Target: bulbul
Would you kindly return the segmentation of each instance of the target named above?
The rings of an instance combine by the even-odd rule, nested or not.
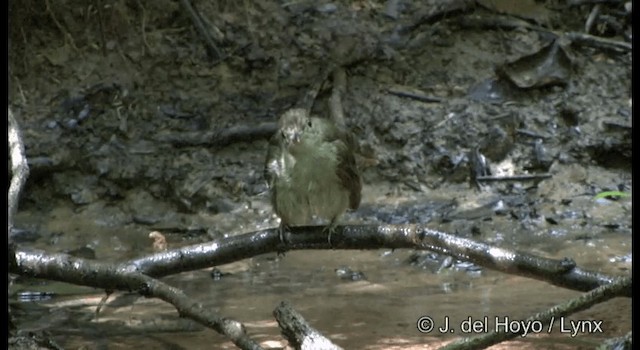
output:
[[[271,139],[267,154],[264,174],[271,192],[271,202],[275,212],[281,219],[281,234],[284,227],[310,224],[315,217],[331,220],[328,228],[330,234],[339,216],[349,208],[355,210],[360,205],[362,184],[360,174],[357,168],[354,155],[355,143],[353,137],[347,130],[337,127],[332,120],[308,116],[305,109],[295,108],[284,112],[279,121],[279,129]]]

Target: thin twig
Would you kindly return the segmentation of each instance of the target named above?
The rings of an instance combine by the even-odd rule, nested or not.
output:
[[[57,19],[51,8],[49,1],[50,0],[45,0],[46,10],[49,14],[52,20],[60,32],[63,36],[65,40],[66,43],[67,39],[70,41],[72,48],[76,51],[78,51],[78,49],[71,34],[66,31],[65,30],[61,24]]]
[[[151,48],[147,40],[146,33],[146,10],[141,1],[142,0],[137,0],[138,5],[141,9],[142,14],[141,19],[141,30],[143,43],[146,48],[146,51],[150,53],[151,55]],[[142,56],[145,56],[145,51],[143,47],[143,51]]]
[[[99,31],[100,31],[101,46],[103,57],[107,57],[107,50],[106,35],[104,25],[103,7],[101,1],[102,0],[96,0],[96,8],[98,16]]]
[[[487,181],[485,182],[494,181],[517,181],[538,180],[547,179],[552,177],[552,175],[547,173],[541,174],[526,174],[507,176],[480,176],[476,177],[476,181]]]
[[[406,88],[398,86],[394,86],[386,89],[385,91],[390,94],[395,96],[413,99],[418,101],[430,103],[434,102],[439,103],[444,99],[438,97],[430,96],[425,93],[412,88],[411,91]]]
[[[573,44],[592,47],[601,49],[610,50],[623,53],[632,51],[632,44],[627,42],[594,36],[589,34],[574,32],[569,32],[564,34]]]
[[[188,0],[180,0],[183,7],[191,18],[194,25],[196,29],[204,41],[207,51],[210,57],[216,62],[222,59],[223,55],[215,43],[211,36],[207,30],[204,26],[201,20],[199,15]]]
[[[523,129],[516,129],[516,132],[521,135],[527,136],[532,138],[541,139],[545,140],[550,138],[550,136],[543,135],[539,133],[535,132],[531,130]]]
[[[18,89],[18,91],[22,100],[23,105],[25,105],[27,104],[27,100],[23,89],[19,79],[13,75],[12,71],[10,71],[10,74],[14,81]]]
[[[458,25],[464,28],[500,28],[508,30],[523,28],[546,33],[558,38],[564,38],[573,44],[580,46],[585,46],[608,50],[624,53],[631,52],[632,48],[631,43],[605,38],[595,36],[588,34],[576,32],[560,32],[547,29],[543,27],[531,24],[523,20],[511,18],[506,16],[498,15],[488,16],[468,15],[458,19]]]
[[[584,32],[586,33],[590,33],[593,26],[596,20],[600,13],[601,5],[599,4],[595,4],[597,5],[594,5],[589,15],[586,20],[585,24],[585,28]]]

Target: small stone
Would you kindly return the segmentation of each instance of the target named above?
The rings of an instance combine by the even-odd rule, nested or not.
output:
[[[331,3],[326,3],[328,4],[321,5],[317,7],[317,11],[321,13],[332,13],[336,11],[337,10],[337,6],[335,4]]]

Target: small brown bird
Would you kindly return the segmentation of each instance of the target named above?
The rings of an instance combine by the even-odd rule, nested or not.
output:
[[[281,228],[310,224],[314,216],[330,220],[328,228],[330,234],[339,216],[349,208],[355,210],[360,205],[362,184],[360,174],[357,168],[354,155],[355,143],[350,133],[337,127],[333,121],[323,118],[309,117],[305,109],[293,108],[284,113],[279,120],[279,129],[270,141],[265,165],[264,174],[271,191],[271,201],[275,212],[281,219]]]

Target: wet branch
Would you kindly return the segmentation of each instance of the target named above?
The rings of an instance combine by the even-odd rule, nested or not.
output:
[[[400,248],[428,250],[451,256],[457,259],[468,261],[483,267],[511,274],[538,279],[565,288],[582,291],[588,291],[603,285],[610,284],[616,277],[582,269],[574,264],[573,260],[566,258],[562,260],[550,259],[508,249],[495,247],[487,244],[455,236],[418,225],[383,225],[378,226],[352,225],[337,227],[331,238],[330,246],[323,226],[291,227],[287,245],[282,245],[277,229],[269,229],[162,252],[122,263],[121,268],[134,270],[154,277],[158,277],[220,265],[272,252],[300,249],[363,249]],[[631,289],[627,295],[631,297]]]
[[[384,225],[376,226],[355,225],[336,227],[329,244],[323,226],[291,227],[286,246],[281,242],[278,230],[274,228],[166,251],[125,262],[117,266],[107,265],[88,265],[87,269],[79,265],[70,270],[64,268],[68,265],[53,262],[61,260],[79,262],[85,261],[62,254],[51,255],[41,252],[17,250],[15,256],[16,262],[10,266],[12,273],[102,288],[123,290],[136,289],[127,284],[119,285],[109,278],[122,272],[133,271],[157,278],[177,273],[221,265],[267,253],[299,249],[360,249],[400,248],[428,250],[451,256],[457,259],[468,261],[483,267],[511,274],[538,279],[568,289],[587,291],[613,282],[616,277],[586,270],[576,266],[573,260],[566,258],[562,260],[550,259],[466,239],[417,225]],[[625,294],[631,297],[631,289]]]
[[[282,331],[283,335],[295,349],[313,349],[336,350],[341,350],[342,348],[332,343],[331,341],[309,325],[302,315],[297,312],[289,302],[283,301],[278,306],[273,313]]]
[[[539,322],[544,325],[544,329],[552,331],[557,326],[558,318],[563,317],[581,311],[585,310],[596,304],[604,302],[615,297],[622,296],[632,287],[632,280],[629,276],[617,279],[610,284],[599,287],[579,297],[570,300],[564,303],[554,306],[547,310],[536,314],[522,322],[526,324],[531,324],[534,322]],[[484,348],[514,338],[525,333],[524,327],[517,332],[493,332],[473,337],[460,339],[440,349],[452,350],[475,349]]]
[[[212,311],[204,309],[200,303],[196,303],[180,289],[170,286],[160,281],[138,273],[133,273],[128,276],[136,282],[139,280],[144,283],[145,290],[141,290],[140,293],[148,297],[156,297],[169,303],[175,306],[181,317],[187,317],[197,322],[210,328],[227,337],[237,346],[241,349],[263,349],[260,345],[249,337],[243,324],[237,321],[215,315]]]
[[[9,260],[9,272],[37,278],[42,278],[104,289],[108,291],[116,290],[127,291],[136,291],[145,297],[155,297],[174,305],[181,316],[189,318],[226,336],[241,349],[262,349],[257,342],[248,337],[245,328],[240,322],[218,316],[214,312],[204,309],[201,304],[195,302],[181,290],[146,275],[127,266],[106,263],[76,258],[66,254],[49,254],[42,251],[29,250],[16,250],[10,245],[9,257],[14,259]]]
[[[18,124],[10,108],[8,111],[8,139],[12,173],[11,183],[8,192],[8,233],[10,234],[13,227],[13,223],[18,207],[20,195],[29,175],[29,168],[26,156],[24,144]]]

